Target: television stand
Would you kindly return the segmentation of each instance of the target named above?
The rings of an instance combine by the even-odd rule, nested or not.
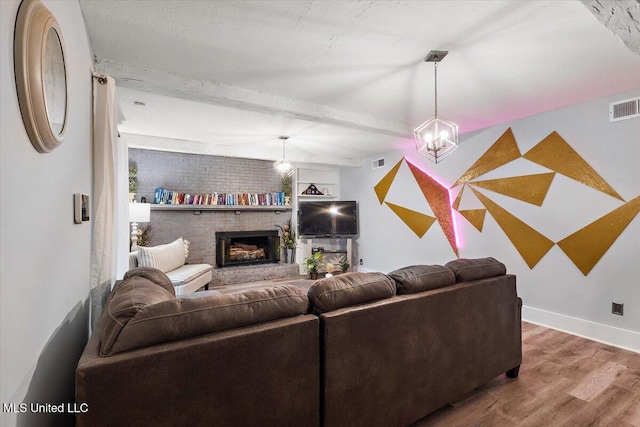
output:
[[[319,271],[319,273],[327,273],[326,263],[333,263],[336,267],[334,271],[339,272],[341,271],[337,261],[344,256],[348,257],[346,261],[350,264],[349,271],[354,271],[353,252],[353,238],[348,237],[340,238],[332,238],[328,237],[320,238],[307,238],[301,237],[300,241],[302,244],[302,252],[303,258],[301,261],[301,273],[306,273],[306,271],[303,259],[311,256],[314,248],[321,248],[324,255],[322,262],[325,264]]]

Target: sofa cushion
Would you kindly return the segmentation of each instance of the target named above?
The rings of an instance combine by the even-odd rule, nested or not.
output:
[[[456,281],[460,282],[478,280],[492,277],[501,276],[506,274],[506,266],[492,257],[486,257],[488,258],[466,259],[458,259],[445,264],[445,266],[453,271],[456,277]]]
[[[208,264],[185,264],[178,268],[167,273],[168,277],[174,286],[181,286],[188,282],[192,281],[212,270],[212,266]]]
[[[351,272],[318,281],[309,289],[308,294],[310,305],[310,311],[317,314],[341,308],[365,303],[391,297],[395,295],[396,289],[395,282],[389,277],[382,273],[367,273]]]
[[[170,243],[151,247],[139,247],[137,253],[138,266],[143,267],[152,267],[160,270],[165,273],[184,265],[185,261],[185,255],[183,239],[181,237]]]
[[[175,295],[175,289],[171,279],[167,275],[161,271],[157,269],[149,267],[137,267],[126,272],[123,278],[125,279],[137,276],[145,278],[158,285],[164,288],[168,291],[173,295]]]
[[[396,282],[397,294],[410,294],[439,288],[455,284],[456,280],[455,275],[451,269],[438,265],[415,265],[402,268],[387,274]]]
[[[214,332],[237,328],[307,313],[308,301],[306,295],[296,287],[282,286],[247,291],[242,293],[223,295],[210,295],[194,298],[176,298],[164,289],[141,277],[132,277],[123,281],[114,289],[112,297],[103,314],[100,355],[107,356],[138,348],[199,336]]]
[[[177,294],[176,298],[181,299],[188,299],[201,298],[214,295],[220,295],[221,293],[220,291],[212,290],[201,290],[203,291],[194,292],[178,295]]]

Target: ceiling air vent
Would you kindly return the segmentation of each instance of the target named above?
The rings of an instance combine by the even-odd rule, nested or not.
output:
[[[372,169],[376,169],[381,168],[385,166],[385,160],[384,158],[380,158],[372,161]]]
[[[611,122],[633,118],[640,117],[640,97],[615,102],[609,104],[609,121]]]

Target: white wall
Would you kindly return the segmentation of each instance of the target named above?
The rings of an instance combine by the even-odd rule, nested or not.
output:
[[[341,173],[342,197],[359,200],[361,234],[357,242],[358,257],[363,259],[365,269],[387,271],[415,263],[442,264],[456,257],[436,222],[420,240],[388,207],[378,202],[373,188],[403,155],[432,175],[450,186],[486,151],[507,128],[511,127],[522,155],[555,130],[627,201],[640,196],[640,119],[631,119],[612,123],[608,121],[608,103],[640,95],[639,90],[558,110],[496,126],[470,136],[452,156],[436,165],[418,155],[412,143],[404,151],[387,153],[385,169],[371,170],[371,159],[365,160],[361,169],[343,169]],[[640,215],[636,217],[588,275],[584,276],[558,246],[554,246],[534,268],[530,269],[492,217],[487,212],[483,232],[479,232],[457,213],[456,218],[462,237],[460,256],[465,258],[493,256],[505,263],[509,272],[518,275],[518,291],[524,302],[523,316],[529,320],[623,347],[640,351]],[[621,201],[557,174],[541,208],[491,192],[491,198],[519,218],[555,242],[571,234],[621,205]],[[408,170],[403,166],[392,186],[387,200],[425,213],[424,200]],[[488,174],[482,178],[508,177],[549,171],[523,159],[519,159]],[[625,313],[622,317],[611,314],[611,301],[625,302]],[[462,209],[482,208],[471,196]]]
[[[13,35],[19,0],[3,0],[0,4],[0,86],[1,92],[0,137],[0,253],[1,257],[0,280],[0,403],[29,403],[33,402],[59,404],[73,401],[75,366],[86,341],[88,326],[88,308],[90,248],[90,222],[73,225],[73,193],[91,194],[91,54],[78,2],[43,1],[59,22],[64,39],[69,91],[69,120],[64,143],[50,154],[40,154],[32,147],[23,125],[16,94],[13,65]],[[69,416],[1,413],[0,423],[4,426],[69,424]]]

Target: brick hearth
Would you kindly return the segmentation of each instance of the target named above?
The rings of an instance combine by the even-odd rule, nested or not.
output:
[[[299,268],[298,264],[273,263],[275,264],[265,264],[250,266],[243,266],[219,268],[213,270],[213,278],[209,289],[215,289],[216,286],[235,284],[249,282],[255,282],[263,280],[270,280],[288,277],[294,277],[299,276]]]

